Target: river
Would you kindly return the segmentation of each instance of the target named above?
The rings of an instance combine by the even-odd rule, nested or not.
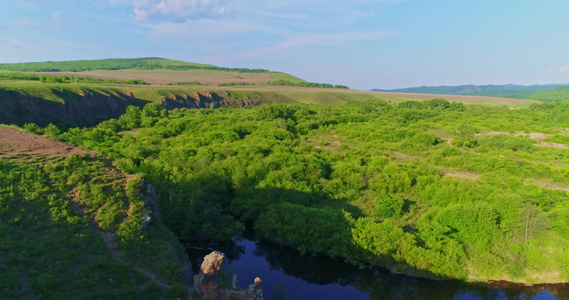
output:
[[[194,244],[187,251],[192,262],[193,271],[197,272],[198,266],[206,255],[214,249],[223,252],[228,259],[224,267],[227,273],[237,274],[239,281],[238,287],[245,288],[252,283],[255,277],[261,277],[263,284],[265,299],[288,299],[293,300],[312,299],[366,299],[379,300],[390,299],[477,300],[527,299],[538,300],[569,299],[569,285],[544,285],[526,286],[502,282],[484,283],[467,283],[459,281],[436,281],[393,274],[383,268],[362,269],[322,256],[302,256],[293,249],[268,242],[243,239],[225,243]]]

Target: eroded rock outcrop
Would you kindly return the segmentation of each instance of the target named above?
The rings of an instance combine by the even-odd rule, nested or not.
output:
[[[232,289],[226,289],[222,286],[221,273],[221,268],[225,259],[225,255],[218,251],[214,251],[203,258],[204,260],[201,266],[199,274],[194,276],[194,290],[205,299],[222,299],[245,300],[264,300],[263,295],[262,282],[260,278],[255,278],[254,283],[250,285],[248,289],[242,290],[237,288],[237,277],[235,274],[232,279]]]
[[[197,285],[197,292],[205,298],[210,299],[223,299],[223,288],[221,284],[221,277],[220,270],[224,260],[225,260],[225,255],[219,251],[215,251],[205,256],[202,264],[200,270],[198,277],[194,279],[194,285]]]
[[[161,220],[160,209],[159,210],[158,198],[156,192],[154,188],[151,184],[147,182],[143,182],[142,187],[140,192],[141,196],[145,203],[145,207],[148,212],[143,216],[142,221],[142,229],[146,230],[152,220]]]
[[[263,99],[250,100],[246,97],[243,99],[237,99],[227,92],[210,92],[206,91],[204,92],[196,92],[190,95],[185,94],[181,96],[171,95],[173,96],[162,98],[161,104],[165,109],[188,108],[209,108],[213,106],[214,108],[225,107],[244,107],[257,106],[263,103]]]

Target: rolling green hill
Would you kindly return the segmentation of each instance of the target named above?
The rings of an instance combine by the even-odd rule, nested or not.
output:
[[[541,100],[539,101],[549,102],[568,101],[569,99],[569,86],[562,86],[564,87],[559,87],[555,89],[532,94],[528,96],[528,99]]]
[[[0,64],[0,70],[8,71],[31,72],[58,72],[69,71],[73,72],[103,70],[124,70],[128,69],[141,70],[191,70],[195,69],[227,71],[236,71],[246,73],[253,72],[251,73],[268,72],[268,70],[262,69],[234,68],[225,68],[212,65],[193,63],[153,57],[147,58],[110,59],[90,60],[64,61],[31,62],[21,63],[8,63]]]

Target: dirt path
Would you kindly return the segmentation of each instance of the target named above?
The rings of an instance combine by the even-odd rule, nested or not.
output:
[[[74,153],[85,154],[85,150],[60,142],[51,140],[42,136],[15,129],[3,127],[0,127],[0,156],[6,156],[20,154],[36,154],[50,156],[68,156]]]
[[[130,263],[126,262],[122,257],[117,248],[117,243],[114,237],[111,233],[105,232],[97,228],[95,224],[90,224],[95,231],[102,239],[105,244],[111,253],[111,257],[115,260],[121,261],[130,267],[134,267]],[[157,276],[151,272],[138,266],[134,266],[135,269],[149,279],[155,282],[159,287],[166,289],[171,287],[165,283]]]

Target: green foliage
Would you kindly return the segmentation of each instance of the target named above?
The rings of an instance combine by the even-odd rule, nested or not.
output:
[[[450,102],[444,99],[435,99],[424,101],[404,101],[399,103],[398,106],[399,108],[416,109],[441,110],[459,111],[463,111],[466,109],[463,103],[457,102]]]
[[[25,130],[31,133],[40,134],[44,133],[43,132],[42,128],[38,125],[34,123],[25,123],[23,127]]]
[[[68,158],[58,157],[54,158],[21,156],[16,159],[0,159],[0,265],[0,288],[4,299],[23,299],[32,297],[50,299],[70,299],[74,298],[105,299],[158,299],[167,297],[173,292],[177,295],[183,295],[180,291],[181,277],[171,275],[179,265],[180,257],[168,257],[174,237],[163,232],[156,234],[159,228],[148,229],[149,237],[141,238],[140,222],[141,214],[134,213],[132,208],[125,214],[128,205],[143,206],[135,182],[126,188],[128,198],[123,195],[124,178],[114,170],[107,167],[107,162],[86,156],[73,155]],[[134,253],[119,248],[112,250],[103,240],[103,236],[111,240],[114,234],[121,237],[122,244],[126,246],[136,242],[145,246]],[[158,274],[172,286],[167,292],[158,287],[152,288],[155,281],[138,272],[137,267]],[[156,271],[164,263],[170,263],[172,270],[163,274]],[[124,224],[139,224],[135,231],[124,231]],[[147,252],[154,253],[151,258]]]
[[[516,151],[533,152],[533,141],[528,137],[518,137],[501,134],[499,135],[493,135],[483,138],[479,139],[479,143],[481,147],[495,148],[502,149],[506,149]]]
[[[281,80],[265,82],[265,83],[240,82],[234,82],[222,83],[218,86],[249,86],[253,85],[276,86],[286,86],[303,87],[324,88],[345,89],[349,89],[349,87],[344,85],[335,85],[323,83],[318,83],[308,82],[300,80]]]
[[[132,107],[119,119],[105,122],[93,128],[71,129],[57,136],[61,140],[90,147],[112,159],[122,171],[141,174],[155,185],[164,223],[179,239],[227,239],[243,232],[245,223],[250,223],[260,236],[297,249],[304,254],[323,253],[356,264],[364,263],[385,265],[397,271],[437,278],[505,279],[530,282],[567,280],[565,248],[569,246],[567,211],[569,197],[567,193],[569,156],[564,149],[537,146],[532,133],[553,134],[552,138],[560,142],[569,123],[569,105],[553,103],[512,110],[500,107],[462,106],[441,99],[392,105],[378,100],[352,101],[341,107],[291,104],[266,104],[250,109],[163,110],[159,105],[148,105],[142,109]],[[97,193],[97,187],[89,187],[91,197],[113,203],[113,189],[109,187]],[[117,229],[118,220],[103,217],[113,210],[100,210],[104,226]],[[149,238],[137,236],[138,229],[123,230],[134,241]],[[83,177],[71,176],[69,181],[81,183]],[[561,274],[550,278],[539,274]],[[535,253],[550,253],[546,258]]]
[[[569,100],[569,86],[561,86],[563,87],[558,87],[554,89],[544,91],[532,94],[528,96],[529,99],[540,100],[540,101],[549,102],[556,102],[565,101]]]
[[[374,203],[377,210],[377,215],[382,218],[400,217],[403,208],[404,202],[403,198],[398,194],[392,194],[382,193],[375,199]]]
[[[562,144],[569,145],[569,136],[565,134],[555,134],[555,135],[548,137],[543,140],[545,142],[549,142],[558,143]]]
[[[316,83],[300,81],[296,81],[282,80],[281,78],[281,80],[264,83],[264,85],[279,86],[289,86],[306,87],[327,88],[345,89],[349,89],[349,87],[344,85],[335,85],[323,83]]]
[[[288,203],[284,203],[270,208],[260,216],[255,228],[263,237],[285,245],[292,246],[298,249],[301,254],[312,253],[324,253],[334,257],[342,257],[346,259],[358,259],[351,256],[351,235],[349,229],[349,225],[342,211],[307,207],[300,205]]]

